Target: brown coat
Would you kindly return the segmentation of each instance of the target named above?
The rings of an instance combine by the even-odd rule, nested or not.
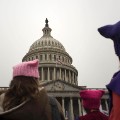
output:
[[[29,100],[24,102],[18,106],[7,111],[1,112],[0,115],[0,120],[52,120],[51,111],[50,105],[48,99],[47,93],[45,89],[42,89],[40,92],[40,97],[36,100]],[[64,117],[62,111],[61,106],[59,106],[59,109],[61,113],[61,116],[63,116],[63,119],[61,120],[64,120]]]

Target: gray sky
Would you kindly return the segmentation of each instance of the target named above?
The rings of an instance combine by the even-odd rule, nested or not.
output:
[[[1,59],[0,66],[0,86],[8,86],[10,81],[12,78],[12,67],[16,64],[20,63],[32,44],[34,42],[38,39],[43,35],[42,30],[45,24],[45,18],[47,17],[49,21],[49,25],[52,30],[52,36],[63,44],[66,50],[70,55],[73,59],[73,65],[77,68],[78,72],[78,82],[80,86],[85,85],[88,87],[99,88],[104,88],[105,86],[110,80],[114,72],[118,71],[119,67],[119,63],[118,59],[115,54],[112,40],[106,39],[104,38],[98,33],[97,28],[107,24],[113,24],[120,20],[120,15],[119,13],[120,9],[120,0],[0,0],[0,61]]]

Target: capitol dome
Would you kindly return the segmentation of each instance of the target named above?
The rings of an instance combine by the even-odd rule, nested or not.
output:
[[[52,29],[50,27],[49,29],[48,21],[46,18],[46,23],[44,28],[42,29],[43,33],[43,36],[39,39],[34,42],[31,46],[29,52],[30,52],[36,49],[50,48],[59,50],[64,51],[65,51],[65,49],[63,45],[57,40],[52,37],[51,34]]]
[[[39,39],[37,40],[31,45],[29,50],[27,54],[24,56],[22,61],[28,61],[36,59],[39,59],[40,64],[39,65],[40,81],[59,80],[57,79],[62,80],[72,84],[78,85],[78,79],[77,81],[78,72],[76,68],[72,65],[72,58],[66,51],[63,45],[57,40],[52,37],[51,34],[52,29],[50,28],[48,24],[48,20],[46,18],[45,22],[45,26],[42,30],[43,32],[43,36]]]
[[[29,51],[31,52],[33,50],[37,49],[50,48],[59,49],[57,50],[65,51],[65,49],[63,45],[57,40],[55,39],[51,36],[45,36],[43,35],[40,39],[36,40],[31,46]]]

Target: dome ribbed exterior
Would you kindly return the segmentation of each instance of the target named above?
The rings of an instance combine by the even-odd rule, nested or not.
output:
[[[55,39],[51,36],[42,36],[42,37],[34,42],[31,46],[29,50],[29,52],[33,51],[33,50],[37,49],[50,48],[59,50],[64,51],[65,51],[65,49],[63,45],[57,40]]]
[[[52,37],[51,34],[52,29],[50,28],[48,24],[48,20],[46,18],[45,22],[46,22],[45,26],[42,30],[43,32],[43,36],[39,39],[37,40],[31,45],[29,50],[27,54],[24,56],[22,61],[28,61],[36,59],[39,59],[39,67],[40,79],[39,77],[40,82],[52,80],[61,80],[65,81],[69,83],[78,85],[78,81],[77,79],[78,75],[78,71],[77,70],[72,64],[72,58],[66,51],[63,45],[57,40]]]

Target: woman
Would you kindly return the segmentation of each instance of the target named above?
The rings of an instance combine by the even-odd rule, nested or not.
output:
[[[76,120],[108,120],[108,117],[99,110],[101,98],[104,93],[104,91],[102,90],[82,90],[80,93],[80,98],[81,96],[83,106],[85,111],[86,111],[86,115],[81,116]]]
[[[120,108],[119,110],[120,106],[120,71],[118,71],[115,73],[114,74],[109,84],[105,86],[108,88],[110,96],[110,113],[109,120],[120,120]],[[111,25],[107,25],[99,28],[98,30],[100,34],[106,38],[109,38],[113,40],[115,52],[118,57],[120,63],[120,21],[115,24]]]
[[[51,106],[50,106],[46,90],[42,87],[40,89],[38,83],[39,73],[38,68],[39,62],[38,60],[35,60],[27,62],[22,62],[22,63],[17,65],[13,67],[13,79],[10,84],[9,88],[5,93],[1,95],[0,99],[1,103],[0,104],[1,108],[0,115],[0,120],[9,120],[7,119],[16,120],[52,120],[52,115]],[[62,106],[59,106],[59,110],[61,110],[61,108],[60,107]],[[61,111],[61,115],[62,115],[62,111]]]

